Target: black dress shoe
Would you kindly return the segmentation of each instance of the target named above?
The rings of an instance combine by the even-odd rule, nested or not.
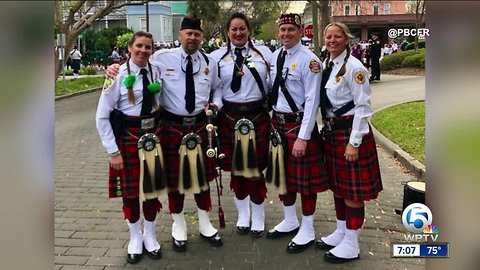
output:
[[[205,239],[209,241],[210,245],[214,247],[218,247],[223,245],[223,242],[221,237],[218,233],[218,232],[213,235],[209,237],[206,236],[200,233],[201,236]]]
[[[330,245],[325,243],[325,242],[320,239],[316,241],[316,248],[322,250],[329,250],[335,247],[335,246]]]
[[[238,226],[236,228],[238,233],[241,235],[245,235],[248,234],[249,230],[250,232],[250,227]]]
[[[279,238],[286,235],[296,234],[298,232],[299,228],[298,226],[297,228],[292,230],[288,232],[281,232],[274,229],[269,230],[267,233],[266,238],[273,239]]]
[[[173,249],[177,252],[185,252],[186,250],[187,245],[187,241],[181,241],[177,240],[174,238],[172,238],[173,242],[172,241]]]
[[[135,264],[141,261],[142,255],[143,254],[127,254],[127,262],[131,264]]]
[[[290,253],[298,253],[302,252],[308,248],[310,246],[315,243],[315,240],[311,240],[311,241],[305,244],[299,245],[301,244],[297,244],[294,242],[293,241],[288,244],[287,248],[287,252]]]
[[[353,258],[342,258],[338,257],[331,253],[327,251],[324,256],[324,260],[331,263],[343,263],[359,259],[360,258],[359,254],[357,257]]]
[[[251,230],[252,237],[255,238],[261,238],[264,234],[264,230]]]
[[[157,250],[155,250],[151,252],[146,249],[144,245],[144,247],[145,251],[148,257],[154,260],[157,260],[161,258],[162,257],[161,248]]]

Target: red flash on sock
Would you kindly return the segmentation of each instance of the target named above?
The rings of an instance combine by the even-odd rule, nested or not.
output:
[[[364,207],[356,208],[352,208],[347,205],[346,208],[346,225],[347,229],[354,230],[360,229],[362,227],[364,220],[365,210],[364,212]]]

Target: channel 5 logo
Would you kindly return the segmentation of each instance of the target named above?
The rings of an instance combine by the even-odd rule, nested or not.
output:
[[[414,233],[416,235],[405,235],[405,240],[408,241],[414,241],[412,240],[420,241],[422,240],[427,241],[429,237],[434,241],[438,238],[439,229],[432,225],[433,217],[431,210],[425,205],[420,203],[414,203],[405,208],[402,215],[402,221],[405,228],[410,232]]]

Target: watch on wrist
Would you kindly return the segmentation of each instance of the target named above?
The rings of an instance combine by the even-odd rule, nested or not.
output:
[[[360,143],[351,143],[352,146],[356,148],[358,148],[360,145]]]
[[[114,152],[109,154],[110,158],[111,157],[119,156],[121,154],[120,150],[118,150]]]

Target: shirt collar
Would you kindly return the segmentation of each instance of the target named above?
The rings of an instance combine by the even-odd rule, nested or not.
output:
[[[129,59],[130,69],[131,74],[139,75],[140,73],[141,68],[145,68],[149,73],[148,63],[146,66],[142,67],[140,67],[134,63],[131,59]]]
[[[242,46],[238,46],[240,47],[234,45],[234,44],[230,42],[230,47],[234,52],[236,48],[242,48],[243,46],[244,50],[246,49],[247,51],[249,47],[248,45],[248,41],[245,45]]]
[[[288,49],[287,50],[284,46],[283,49],[284,50],[286,50],[288,55],[292,55],[297,51],[303,46],[301,43],[302,42],[298,42],[297,44],[292,47]]]
[[[183,48],[184,47],[180,47],[180,50],[179,50],[181,54],[182,60],[182,61],[186,61],[186,56],[187,58],[188,54]],[[194,60],[195,61],[198,57],[199,52],[198,50],[196,51],[192,54],[191,53],[192,60]]]
[[[347,52],[346,48],[339,56],[332,60],[331,58],[330,61],[333,61],[334,65],[334,66],[343,65],[343,63],[347,53]]]

